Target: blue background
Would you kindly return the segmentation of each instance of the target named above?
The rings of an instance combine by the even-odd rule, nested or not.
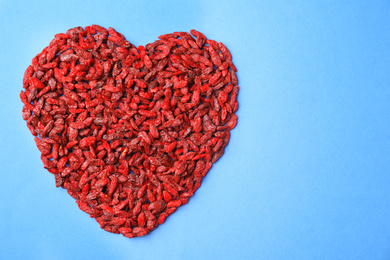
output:
[[[0,4],[0,116],[1,120],[0,137],[0,259],[390,259],[390,5],[390,1],[291,1],[182,1],[20,1],[2,0]],[[103,231],[96,222],[80,210],[65,190],[55,188],[54,177],[43,168],[38,150],[21,116],[22,104],[19,100],[23,74],[33,57],[49,44],[54,35],[75,26],[86,26],[93,24],[115,28],[136,45],[144,45],[155,40],[159,34],[197,29],[210,38],[224,42],[231,51],[239,73],[239,122],[223,157],[215,164],[190,202],[178,210],[151,234],[141,238],[129,239]]]

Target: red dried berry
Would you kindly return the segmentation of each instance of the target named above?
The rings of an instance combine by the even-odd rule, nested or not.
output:
[[[200,32],[191,29],[191,34],[184,32],[161,35],[157,41],[137,48],[112,28],[106,29],[96,24],[85,28],[77,27],[56,35],[48,47],[35,57],[23,75],[23,89],[19,96],[24,105],[22,114],[41,154],[44,167],[54,174],[56,186],[65,188],[70,195],[75,198],[79,208],[94,218],[104,230],[131,238],[145,235],[154,229],[179,207],[187,203],[189,199],[200,186],[202,179],[218,159],[222,156],[230,138],[230,131],[237,125],[238,93],[239,89],[236,71],[230,52],[224,44],[209,40]]]

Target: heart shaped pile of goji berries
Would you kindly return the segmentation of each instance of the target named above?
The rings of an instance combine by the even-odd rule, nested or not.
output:
[[[48,47],[35,57],[25,73],[20,97],[24,105],[22,114],[41,154],[41,159],[46,169],[54,174],[57,187],[63,187],[76,201],[80,209],[89,214],[107,231],[121,234],[127,237],[142,236],[153,230],[180,206],[186,204],[201,184],[202,179],[214,163],[222,156],[230,138],[230,132],[237,123],[236,111],[238,107],[237,96],[239,90],[236,73],[229,50],[221,43],[208,39],[201,33],[194,30],[163,35],[155,42],[137,48],[112,28],[106,29],[97,25],[69,29],[65,34],[57,34]]]

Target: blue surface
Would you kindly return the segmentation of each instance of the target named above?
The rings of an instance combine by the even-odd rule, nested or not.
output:
[[[287,1],[248,2],[232,1],[97,1],[20,1],[2,0],[0,4],[0,89],[0,152],[1,168],[0,191],[0,259],[390,259],[390,14],[390,1],[295,1],[295,5]],[[149,235],[141,238],[129,239],[103,231],[96,222],[80,210],[65,190],[55,188],[53,176],[43,169],[39,152],[21,116],[22,104],[19,100],[23,74],[33,57],[49,44],[54,35],[75,26],[86,26],[94,23],[115,28],[136,45],[154,41],[160,34],[197,29],[208,37],[225,43],[231,51],[239,73],[239,122],[224,155],[213,167],[192,199]]]

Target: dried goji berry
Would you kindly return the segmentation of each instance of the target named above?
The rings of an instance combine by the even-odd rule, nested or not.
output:
[[[97,25],[71,28],[65,33],[56,34],[53,41],[42,52],[32,59],[32,63],[26,70],[23,77],[23,90],[19,93],[23,105],[22,116],[34,138],[44,166],[48,171],[54,174],[56,186],[65,188],[70,195],[75,198],[79,208],[94,218],[104,230],[131,238],[145,235],[154,229],[179,207],[187,203],[189,199],[200,186],[202,179],[214,164],[223,154],[230,138],[230,132],[237,124],[238,95],[239,89],[236,68],[232,61],[232,55],[225,45],[209,39],[197,30],[161,35],[157,41],[137,48],[127,41],[123,35],[111,28],[106,29]]]

